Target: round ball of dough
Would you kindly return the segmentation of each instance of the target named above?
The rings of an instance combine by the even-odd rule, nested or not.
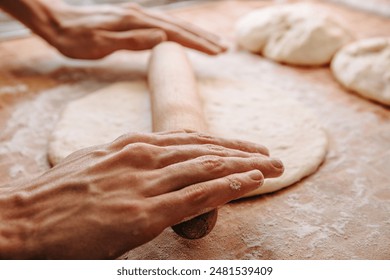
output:
[[[314,5],[306,4],[291,4],[289,5],[276,5],[253,11],[239,20],[236,26],[236,35],[238,43],[243,48],[255,53],[259,53],[273,60],[289,64],[307,66],[316,66],[328,64],[337,50],[353,39],[350,33],[331,15],[321,10],[321,8]]]
[[[371,99],[390,106],[390,37],[382,37],[380,38],[371,38],[357,41],[346,46],[337,53],[331,63],[331,68],[334,76],[342,85],[366,98]]]

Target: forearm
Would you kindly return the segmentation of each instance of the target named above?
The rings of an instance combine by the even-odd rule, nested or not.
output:
[[[0,7],[6,12],[21,22],[35,33],[51,43],[49,38],[53,38],[53,34],[54,27],[58,26],[58,21],[57,21],[53,12],[55,7],[63,9],[68,6],[60,0],[0,0]]]
[[[74,219],[73,212],[79,209],[78,205],[82,205],[83,183],[73,181],[65,174],[53,176],[48,173],[34,178],[30,178],[10,184],[0,189],[0,259],[37,259],[54,258],[58,257],[49,250],[52,239],[61,240],[64,234],[62,230],[56,229],[59,221],[62,221],[62,229],[68,224],[72,224],[71,220]],[[58,242],[59,246],[62,246],[61,242]],[[60,177],[64,176],[65,180]]]
[[[29,245],[28,237],[32,235],[31,221],[29,219],[25,214],[26,206],[23,202],[27,196],[28,191],[18,185],[11,186],[3,188],[0,194],[0,259],[13,259],[28,258],[27,254]],[[22,256],[25,251],[25,257]]]
[[[28,180],[10,185],[3,189],[0,193],[0,259],[27,259],[78,258],[83,255],[77,250],[80,246],[77,241],[69,238],[68,233],[76,228],[80,228],[79,220],[78,218],[85,209],[88,213],[88,199],[92,198],[86,183],[81,180],[71,180],[72,175],[60,174],[54,175],[49,172],[33,179]],[[60,250],[65,247],[67,242],[72,242],[75,241],[76,246],[76,250]]]
[[[111,249],[119,244],[110,241],[111,237],[124,243],[132,242],[131,233],[126,232],[119,235],[118,233],[127,229],[121,225],[117,226],[118,221],[125,221],[126,215],[123,210],[127,207],[118,207],[118,203],[123,204],[122,194],[118,198],[118,202],[113,205],[105,205],[106,196],[110,197],[110,193],[95,190],[90,184],[90,177],[86,173],[75,180],[77,171],[70,166],[71,170],[67,168],[54,168],[38,177],[18,183],[12,184],[0,189],[0,259],[87,259],[94,258],[98,259],[118,257],[124,248],[133,248],[127,244],[122,247]],[[121,218],[117,221],[112,214],[121,214]]]

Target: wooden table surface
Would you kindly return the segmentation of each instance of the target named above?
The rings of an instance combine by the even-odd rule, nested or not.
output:
[[[314,110],[329,135],[330,145],[325,162],[315,174],[288,188],[276,193],[236,201],[222,207],[219,214],[219,220],[213,232],[203,239],[193,241],[182,239],[168,229],[153,241],[127,253],[122,258],[135,259],[390,259],[390,108],[364,99],[343,89],[333,78],[328,67],[312,68],[301,68],[282,65],[235,48],[233,41],[233,27],[237,18],[254,8],[272,4],[264,1],[214,1],[207,3],[170,11],[173,15],[193,22],[225,37],[231,45],[229,52],[217,57],[210,57],[194,52],[190,55],[198,75],[203,77],[232,78],[250,82],[262,83],[288,93],[293,97]],[[122,51],[99,61],[82,61],[66,59],[35,35],[27,38],[0,43],[0,185],[27,176],[32,176],[49,168],[46,156],[47,138],[66,103],[116,81],[145,78],[148,52],[132,52]],[[358,38],[381,36],[390,36],[390,19],[337,5],[319,3],[323,9],[329,9],[336,15],[341,17]]]

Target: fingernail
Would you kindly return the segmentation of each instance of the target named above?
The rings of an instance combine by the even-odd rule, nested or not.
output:
[[[273,158],[269,159],[271,160],[271,164],[276,168],[278,169],[282,169],[283,168],[283,164],[280,160]]]
[[[258,170],[252,170],[249,174],[249,176],[252,180],[257,181],[263,181],[263,174]]]
[[[227,51],[229,47],[228,47],[229,45],[227,41],[221,38],[221,40],[220,38],[218,42],[220,49],[221,47],[222,52],[223,52]]]

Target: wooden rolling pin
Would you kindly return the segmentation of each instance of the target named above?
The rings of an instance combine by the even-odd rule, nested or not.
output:
[[[171,42],[164,42],[155,47],[152,52],[149,63],[148,76],[148,82],[151,95],[151,104],[153,127],[153,132],[183,129],[189,129],[201,132],[207,132],[207,126],[203,114],[202,102],[198,93],[195,76],[190,63],[183,48],[178,44]],[[172,227],[177,234],[188,239],[196,239],[201,238],[208,234],[214,227],[217,219],[217,208],[211,211],[176,225]]]

